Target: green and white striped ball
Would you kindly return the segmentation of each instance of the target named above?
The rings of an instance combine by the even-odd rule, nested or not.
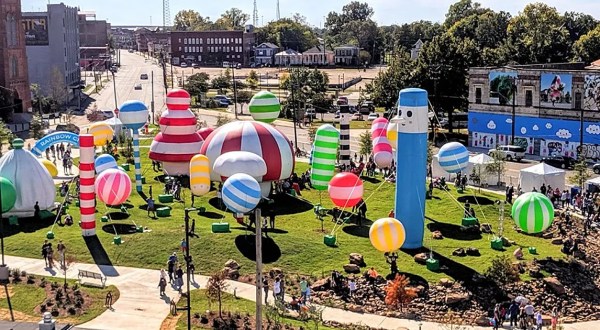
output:
[[[538,192],[529,192],[523,194],[516,199],[512,207],[512,212],[511,214],[516,224],[522,231],[530,234],[539,233],[544,231],[551,226],[554,218],[554,209],[552,203],[548,197]]]
[[[249,109],[250,113],[254,120],[266,123],[270,123],[279,117],[281,107],[279,100],[273,93],[266,91],[261,91],[253,96],[249,104]]]
[[[336,128],[329,124],[324,124],[317,129],[314,140],[311,170],[311,183],[314,189],[322,191],[328,189],[329,183],[334,175],[338,147],[339,143],[340,133]]]

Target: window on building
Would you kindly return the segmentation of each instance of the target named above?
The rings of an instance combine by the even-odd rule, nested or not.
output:
[[[581,109],[582,107],[582,93],[580,92],[576,92],[575,95],[575,109]]]
[[[178,42],[181,43],[181,38],[178,38]]]
[[[184,38],[184,44],[187,44],[188,43],[188,39],[186,38]]]
[[[242,57],[239,55],[237,55],[237,58],[240,59]]]
[[[203,44],[203,39],[201,38],[199,38],[199,44]]]
[[[481,87],[477,87],[475,90],[475,103],[477,104],[481,104],[482,102],[482,91]]]
[[[526,90],[525,93],[525,106],[528,107],[532,107],[533,105],[533,91],[531,90]]]
[[[178,50],[181,51],[182,49],[182,47],[178,47]]]
[[[9,64],[9,74],[11,78],[14,78],[18,76],[18,61],[16,57],[14,56],[12,56],[10,61]]]
[[[188,48],[186,45],[184,48],[184,52],[187,53],[188,52]]]

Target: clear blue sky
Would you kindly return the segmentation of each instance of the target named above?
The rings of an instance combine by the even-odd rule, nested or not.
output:
[[[95,11],[98,19],[105,19],[114,25],[127,25],[150,24],[151,19],[153,25],[162,25],[162,0],[61,0],[57,1],[39,0],[21,0],[23,11],[44,11],[47,3],[58,3],[62,2],[68,5],[77,6],[86,11]],[[418,20],[443,21],[449,5],[456,1],[450,0],[363,0],[371,5],[375,11],[374,19],[381,25],[400,24]],[[309,23],[315,26],[320,26],[329,11],[341,11],[342,6],[351,1],[343,0],[280,0],[280,13],[282,17],[291,17],[293,13],[299,13],[307,17]],[[170,0],[171,20],[180,9],[193,9],[214,20],[219,17],[221,13],[230,8],[237,7],[252,16],[253,0],[223,0],[219,1],[203,0]],[[584,12],[600,19],[600,0],[554,0],[548,4],[555,7],[561,12],[570,11]],[[515,0],[479,0],[482,5],[498,11],[503,10],[515,15],[524,8],[526,4],[535,1]],[[259,26],[274,19],[276,14],[276,0],[257,0],[259,22]]]

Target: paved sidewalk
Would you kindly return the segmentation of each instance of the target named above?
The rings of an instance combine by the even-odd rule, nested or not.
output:
[[[78,269],[101,272],[108,278],[106,284],[116,286],[120,291],[120,297],[113,306],[113,310],[108,310],[96,318],[76,327],[80,329],[149,329],[159,329],[162,322],[169,312],[169,300],[179,295],[171,286],[167,290],[167,297],[160,297],[158,287],[159,271],[155,270],[117,266],[98,266],[94,264],[75,263],[67,273],[68,277],[76,280]],[[325,307],[323,313],[323,319],[343,323],[362,324],[370,327],[387,329],[391,330],[404,329],[439,330],[441,325],[431,322],[422,322],[393,318],[370,314],[356,313],[334,308]],[[39,259],[5,256],[7,265],[12,268],[18,268],[32,274],[43,275],[62,276],[62,271],[46,269],[43,259]],[[231,293],[235,290],[238,297],[254,301],[256,289],[253,285],[229,280],[229,287],[227,291]],[[600,321],[566,325],[563,330],[577,330],[600,329]],[[195,280],[192,284],[192,289],[205,287],[208,276],[196,275]],[[468,327],[464,329],[482,330],[491,328],[487,327]],[[272,295],[267,300],[272,303]],[[0,323],[0,327],[4,329],[4,323]]]

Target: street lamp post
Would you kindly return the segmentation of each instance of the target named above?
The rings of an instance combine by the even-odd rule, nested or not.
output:
[[[296,110],[297,112],[294,102],[294,90],[296,87],[292,82],[291,89],[291,100],[290,104],[294,105],[293,106],[292,111],[293,116],[294,138],[294,145],[295,147],[294,154],[296,154],[295,150],[298,150],[297,130],[297,121]]]
[[[187,328],[191,330],[191,308],[190,285],[190,252],[189,235],[190,237],[189,224],[189,213],[196,211],[196,208],[185,208],[185,214],[184,218],[185,222],[185,230],[186,234],[185,236],[186,248],[185,252],[186,268],[187,285],[186,285],[187,311]]]
[[[151,111],[152,116],[151,121],[153,125],[154,123],[154,114],[155,110],[154,99],[154,73],[155,72],[151,71]]]
[[[113,88],[114,94],[115,112],[115,116],[119,117],[118,116],[118,109],[117,92],[116,85],[115,74],[113,70],[110,70],[111,73],[113,78]]]
[[[511,83],[512,97],[512,101],[511,132],[511,145],[514,145],[515,133],[516,103],[516,94],[517,90],[516,85],[516,79],[515,77],[511,77]]]
[[[234,113],[236,120],[238,119],[237,106],[237,87],[235,77],[235,64],[234,64],[231,66],[232,70],[232,76],[234,92]]]

